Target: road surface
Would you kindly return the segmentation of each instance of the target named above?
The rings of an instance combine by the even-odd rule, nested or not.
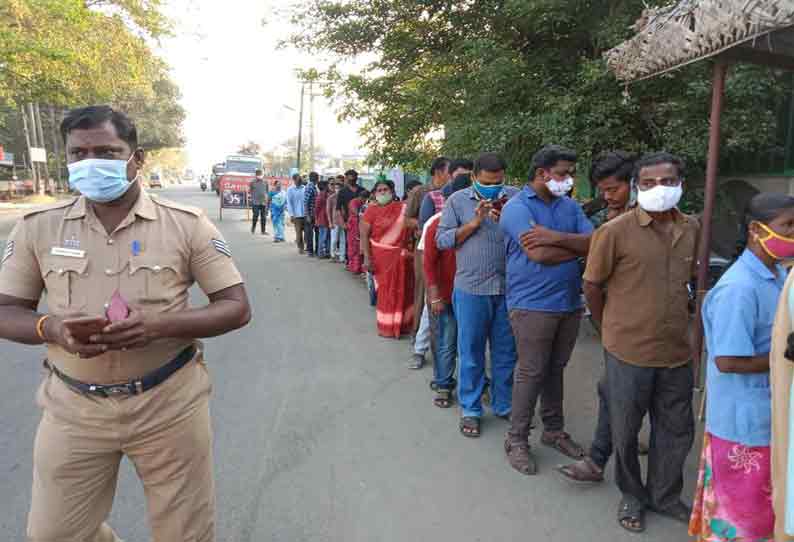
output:
[[[252,236],[241,211],[227,211],[219,224],[244,275],[254,310],[250,326],[236,333],[207,341],[207,357],[214,380],[213,408],[217,489],[217,541],[222,542],[369,542],[414,541],[495,542],[524,540],[564,542],[686,541],[686,527],[650,514],[647,533],[633,536],[619,528],[615,519],[619,496],[610,476],[607,484],[585,490],[562,483],[551,470],[566,458],[532,440],[541,471],[529,478],[513,471],[505,460],[502,445],[506,423],[487,415],[480,440],[465,439],[458,433],[456,409],[442,410],[432,406],[430,367],[418,372],[406,369],[410,351],[408,342],[380,339],[375,332],[375,320],[364,284],[336,265],[299,256],[292,243],[273,244],[270,237]],[[39,414],[33,400],[44,350],[0,341],[0,360],[5,377],[0,380],[0,540],[23,540],[30,494],[32,445]],[[566,403],[569,433],[589,445],[595,421],[595,385],[601,365],[601,353],[595,338],[585,328],[567,373]],[[127,542],[149,541],[142,488],[125,460],[110,522]],[[217,220],[217,196],[190,186],[164,190],[162,196],[204,208],[213,220]],[[691,497],[695,480],[697,448],[689,457],[686,497]],[[0,216],[0,247],[14,222],[7,213]],[[198,290],[192,296],[194,304],[205,302]]]

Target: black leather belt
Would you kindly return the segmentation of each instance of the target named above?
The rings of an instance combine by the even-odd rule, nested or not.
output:
[[[106,385],[85,383],[75,379],[63,373],[56,367],[45,360],[44,365],[66,384],[82,393],[96,395],[107,398],[111,396],[126,395],[135,395],[143,393],[162,383],[193,359],[196,352],[196,346],[189,346],[168,363],[139,379],[119,384]]]

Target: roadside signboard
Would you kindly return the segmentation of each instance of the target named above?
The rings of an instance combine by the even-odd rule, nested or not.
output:
[[[220,199],[220,218],[222,221],[223,215],[223,209],[248,209],[250,206],[250,200],[249,195],[251,178],[245,177],[238,177],[226,175],[219,181]]]
[[[12,167],[14,164],[14,156],[11,152],[6,152],[2,146],[0,146],[0,166],[8,166]]]
[[[30,147],[30,156],[31,162],[46,163],[47,159],[46,155],[46,151],[44,148]]]

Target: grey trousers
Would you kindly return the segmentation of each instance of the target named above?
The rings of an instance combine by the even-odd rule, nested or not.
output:
[[[644,505],[664,510],[679,502],[683,486],[683,468],[694,441],[694,420],[692,405],[693,374],[691,364],[675,368],[652,368],[640,367],[623,362],[607,352],[606,357],[607,381],[610,418],[615,456],[616,482],[623,495],[636,497]],[[637,448],[639,434],[645,413],[649,414],[651,428],[647,480],[643,483]]]

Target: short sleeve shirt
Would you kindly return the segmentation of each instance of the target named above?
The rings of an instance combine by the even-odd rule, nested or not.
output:
[[[0,269],[0,294],[36,301],[45,293],[48,312],[60,316],[77,313],[103,315],[105,305],[116,290],[132,305],[146,311],[166,313],[188,309],[188,290],[195,282],[208,295],[244,282],[232,259],[229,245],[214,225],[200,210],[159,199],[142,192],[135,206],[111,235],[107,233],[84,198],[80,197],[47,210],[28,214],[17,224],[8,240]],[[48,345],[48,360],[67,375],[87,383],[109,384],[138,378],[165,364],[193,342],[188,339],[162,338],[141,349],[107,353],[96,358],[80,359],[54,345]]]
[[[607,293],[602,324],[602,341],[605,349],[619,359],[632,365],[648,367],[674,367],[686,364],[690,359],[689,335],[688,286],[693,274],[699,226],[696,219],[675,211],[671,230],[665,233],[640,206],[600,226],[593,235],[584,276],[586,281],[606,287]]]
[[[577,202],[568,197],[555,198],[548,203],[539,198],[531,186],[527,186],[504,206],[499,225],[504,233],[507,263],[506,270],[507,305],[509,310],[515,309],[545,312],[572,312],[582,308],[581,291],[581,270],[578,259],[554,265],[545,265],[529,260],[521,245],[520,238],[537,224],[555,231],[576,234],[590,234],[594,229]]]
[[[750,357],[768,354],[771,348],[771,337],[778,301],[786,279],[786,269],[777,265],[777,274],[773,273],[751,252],[746,250],[721,278],[705,299],[702,312],[708,358],[707,373],[707,406],[706,429],[717,437],[750,446],[769,446],[771,437],[771,398],[769,373],[743,374],[721,372],[714,361],[718,357]]]

